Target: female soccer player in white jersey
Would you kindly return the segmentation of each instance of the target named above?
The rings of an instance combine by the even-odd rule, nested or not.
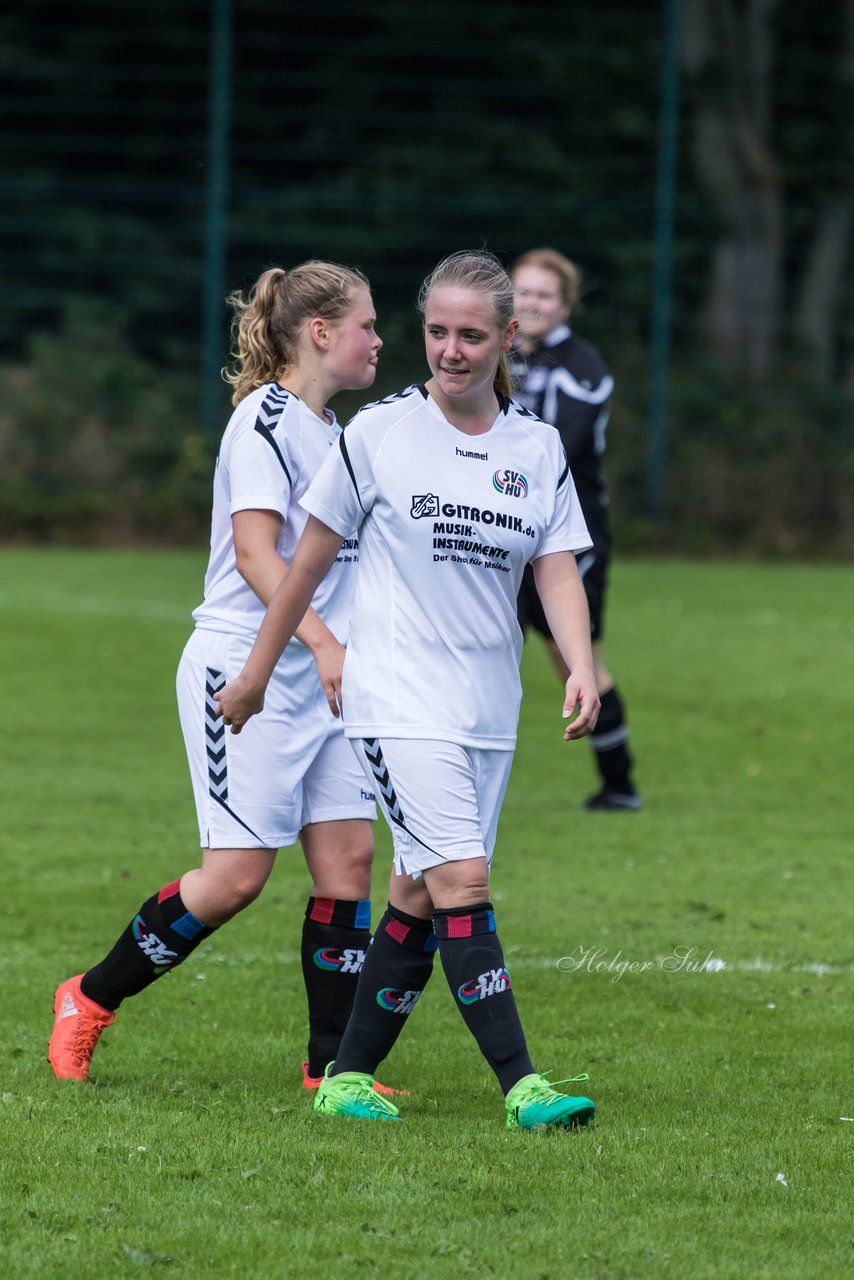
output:
[[[353,1000],[359,969],[370,939],[370,886],[375,800],[344,736],[339,712],[341,675],[359,551],[356,536],[337,549],[329,571],[271,677],[265,710],[242,739],[227,740],[213,700],[218,689],[241,670],[268,603],[284,576],[308,517],[301,501],[311,480],[336,443],[341,429],[326,403],[341,389],[367,389],[374,381],[380,345],[369,285],[361,273],[332,263],[311,261],[289,270],[265,270],[247,296],[234,295],[235,367],[225,378],[232,384],[234,409],[221,443],[214,483],[211,548],[202,602],[194,612],[195,628],[181,659],[177,679],[179,710],[193,783],[202,849],[201,863],[145,901],[105,958],[84,974],[64,982],[55,994],[56,1021],[48,1055],[58,1078],[86,1079],[99,1034],[114,1021],[119,1004],[180,964],[202,941],[256,898],[270,875],[278,848],[301,841],[312,882],[302,934],[302,957],[309,1012],[309,1050],[302,1077],[306,1088],[316,1087],[328,1061],[335,1057]]]
[[[370,778],[393,835],[394,865],[388,905],[363,968],[351,1017],[335,1061],[329,1065],[314,1104],[320,1113],[398,1119],[397,1107],[372,1091],[373,1077],[423,990],[437,947],[453,998],[504,1092],[508,1128],[586,1125],[595,1110],[592,1100],[562,1094],[533,1070],[489,900],[489,867],[513,755],[521,694],[519,672],[522,638],[516,615],[516,596],[524,567],[530,560],[552,633],[570,671],[563,710],[568,740],[592,731],[599,707],[593,670],[587,604],[573,554],[591,545],[557,431],[511,401],[505,358],[516,333],[513,286],[502,265],[489,253],[457,253],[441,262],[425,282],[420,296],[430,380],[361,410],[339,438],[303,501],[311,513],[287,579],[276,591],[243,674],[216,694],[226,724],[236,733],[263,704],[263,691],[282,650],[338,553],[342,538],[359,531],[360,563],[343,682],[344,728]]]

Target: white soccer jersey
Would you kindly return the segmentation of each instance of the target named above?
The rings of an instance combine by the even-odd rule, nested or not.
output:
[[[237,570],[232,530],[232,515],[243,510],[271,510],[283,517],[277,552],[289,564],[308,516],[300,503],[309,484],[341,433],[340,425],[317,417],[298,397],[272,382],[254,390],[239,403],[227,424],[220,447],[214,482],[210,557],[204,584],[204,602],[192,613],[198,629],[255,637],[266,609]],[[342,644],[346,641],[354,587],[354,566],[358,559],[358,539],[346,539],[334,566],[318,590],[311,604]],[[303,649],[294,639],[290,648]]]
[[[516,598],[525,563],[547,553],[584,550],[591,544],[557,430],[506,398],[490,431],[471,437],[451,425],[423,386],[415,386],[361,410],[347,427],[302,501],[305,508],[343,536],[359,528],[360,561],[342,691],[345,728],[349,737],[383,736],[447,740],[474,747],[512,749],[515,744],[521,691],[519,669],[523,638],[516,617]]]

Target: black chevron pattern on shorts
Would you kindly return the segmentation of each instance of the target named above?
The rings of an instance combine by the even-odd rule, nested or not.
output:
[[[362,744],[381,796],[385,802],[385,806],[390,820],[398,826],[425,848],[446,862],[446,857],[430,846],[407,826],[386,765],[379,740],[362,738]]]
[[[225,733],[226,729],[219,712],[218,706],[214,701],[214,696],[226,683],[223,673],[212,668],[206,668],[205,699],[205,727],[206,749],[208,760],[208,771],[209,793],[216,799],[223,801],[228,799],[228,784]]]
[[[383,756],[379,740],[375,739],[362,739],[363,746],[374,777],[380,793],[384,800],[388,814],[391,820],[404,829],[406,829],[404,818]]]
[[[407,827],[399,801],[383,757],[383,749],[380,745],[378,737],[364,737],[362,743],[376,783],[379,788],[379,794],[385,802],[385,811],[392,823],[410,836],[443,861],[447,861],[446,857]]]

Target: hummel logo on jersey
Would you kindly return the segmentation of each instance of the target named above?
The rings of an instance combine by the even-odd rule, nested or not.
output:
[[[523,498],[527,496],[529,487],[527,479],[522,473],[509,468],[502,468],[495,471],[492,479],[493,487],[505,496]]]
[[[437,495],[429,493],[425,495],[412,495],[411,516],[416,519],[428,517],[436,517],[439,513],[439,500]]]
[[[325,971],[352,974],[356,974],[360,972],[365,959],[365,950],[354,948],[339,949],[335,948],[324,948],[316,951],[312,958],[315,965]]]
[[[490,970],[474,979],[464,983],[458,988],[458,998],[460,1003],[468,1005],[510,989],[512,985],[508,971],[504,968]]]
[[[77,1015],[80,1011],[75,1004],[72,997],[69,992],[65,992],[58,1014],[58,1018],[65,1018]]]
[[[133,923],[133,932],[139,946],[158,971],[168,968],[179,961],[178,953],[168,948],[158,936],[152,932],[145,933],[145,923],[138,914]]]
[[[402,991],[389,988],[383,988],[377,994],[377,1003],[383,1008],[398,1015],[405,1016],[410,1013],[421,996],[423,991]]]

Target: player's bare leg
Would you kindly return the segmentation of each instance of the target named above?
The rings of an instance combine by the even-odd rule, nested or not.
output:
[[[272,871],[277,851],[264,848],[248,849],[203,849],[201,866],[185,873],[180,880],[181,894],[185,907],[210,928],[217,928],[231,919],[259,896]]]
[[[85,1081],[101,1031],[115,1021],[116,1011],[124,999],[135,995],[183,962],[210,934],[258,896],[272,869],[275,852],[265,849],[203,850],[202,864],[145,901],[103,960],[84,974],[61,985],[55,996],[55,1019],[48,1056],[57,1078]]]

